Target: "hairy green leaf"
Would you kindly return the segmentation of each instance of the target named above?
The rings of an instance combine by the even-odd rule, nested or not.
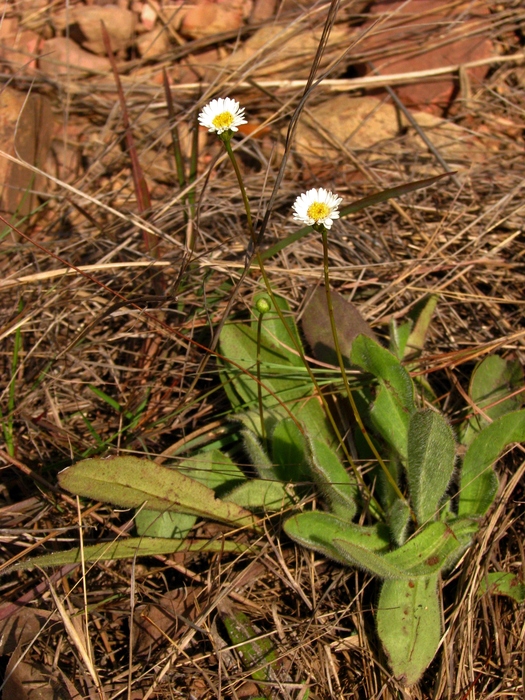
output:
[[[277,418],[287,418],[294,416],[311,434],[316,435],[329,442],[333,441],[333,433],[318,399],[313,394],[313,385],[304,367],[297,364],[297,354],[286,346],[263,334],[259,350],[261,385],[261,397],[265,413],[270,412]],[[257,378],[257,332],[253,328],[237,324],[226,324],[221,333],[220,350],[221,354],[233,361],[235,365],[225,364],[224,370],[241,401],[233,403],[234,407],[241,405],[250,411],[253,428],[257,434],[261,435],[260,419],[254,410],[258,406],[259,396]]]
[[[410,419],[408,435],[408,449],[407,472],[412,505],[419,523],[424,524],[436,518],[439,504],[448,486],[453,472],[455,460],[455,443],[453,433],[442,415],[429,409],[414,413]]]
[[[390,330],[389,347],[390,352],[392,352],[398,360],[403,360],[408,340],[413,324],[410,320],[398,326],[396,322],[395,318],[391,318],[389,326]]]
[[[192,457],[185,459],[178,464],[176,468],[179,472],[203,484],[214,491],[217,495],[221,495],[244,481],[245,477],[240,468],[231,460],[229,456],[217,449],[214,449],[206,452],[201,452]]]
[[[421,531],[413,536],[402,546],[384,555],[386,560],[411,576],[427,576],[441,570],[446,564],[450,555],[459,549],[460,545],[452,529],[443,522],[432,522]]]
[[[410,416],[415,411],[413,383],[408,373],[394,355],[367,336],[359,335],[355,340],[352,347],[351,362],[372,375],[379,381],[375,400],[370,410],[370,418],[375,427],[388,444],[394,447],[404,461],[406,461],[407,453],[408,428]]]
[[[217,499],[211,489],[173,469],[166,468],[144,459],[130,456],[123,456],[104,459],[92,459],[84,460],[62,471],[58,476],[60,485],[74,494],[128,508],[136,508],[144,504],[146,508],[160,512],[169,511],[186,513],[194,516],[208,518],[239,527],[244,526],[251,527],[255,526],[252,514],[236,505]]]
[[[249,428],[245,428],[242,432],[244,447],[252,464],[255,468],[258,474],[261,479],[273,480],[278,479],[275,466],[270,459],[263,447],[261,441],[255,432]]]
[[[282,348],[290,364],[294,365],[299,368],[303,368],[303,362],[295,346],[302,347],[302,342],[300,338],[296,324],[287,301],[282,297],[274,294],[274,299],[278,306],[284,320],[284,324],[274,307],[264,315],[261,328],[261,341],[270,343]],[[266,292],[262,292],[254,297],[253,303],[256,304],[258,299],[263,298],[267,300],[271,305],[272,303]],[[257,331],[258,319],[253,319],[251,325],[253,332]]]
[[[431,294],[426,296],[417,303],[410,314],[414,322],[404,350],[404,360],[420,353],[424,346],[433,313],[438,302],[438,295]]]
[[[301,482],[305,482],[310,479],[310,475],[305,452],[306,448],[305,437],[293,420],[289,419],[283,419],[277,423],[272,433],[271,440],[273,460],[275,464],[275,470],[279,479],[284,482],[297,484]]]
[[[288,508],[294,504],[287,485],[279,481],[272,481],[260,479],[251,479],[238,486],[225,496],[225,500],[230,503],[234,503],[244,508],[254,511],[279,511],[285,508]]]
[[[387,550],[389,542],[380,526],[364,527],[349,523],[329,513],[315,511],[313,512],[304,512],[293,516],[285,522],[284,529],[291,538],[303,545],[319,552],[342,563],[347,564],[362,566],[357,560],[350,560],[348,554],[344,549],[344,544],[348,543],[355,548],[358,556],[364,552],[363,556]]]
[[[216,495],[220,495],[245,480],[243,473],[231,460],[227,455],[223,454],[220,450],[215,449],[210,451],[199,453],[193,457],[181,461],[176,468],[180,472],[214,490]],[[140,507],[135,518],[137,534],[143,536],[166,538],[170,537],[183,538],[187,535],[196,522],[196,516],[187,514],[167,511],[156,511]]]
[[[491,505],[498,489],[498,479],[492,468],[492,466],[506,447],[516,442],[525,442],[525,409],[515,412],[506,414],[484,428],[473,440],[468,449],[464,458],[461,473],[458,513],[461,516],[483,516]]]
[[[408,503],[397,498],[393,503],[388,514],[388,522],[393,542],[400,546],[405,543],[408,526],[410,522],[410,507]]]
[[[484,576],[480,583],[479,592],[480,595],[487,593],[494,595],[501,595],[513,598],[517,602],[522,604],[525,600],[525,584],[520,580],[516,574],[501,572],[491,572]]]
[[[104,561],[131,558],[138,556],[151,556],[174,553],[180,551],[203,552],[229,552],[240,553],[246,550],[246,546],[227,540],[220,539],[214,540],[195,540],[168,538],[139,537],[141,538],[130,538],[94,545],[85,546],[82,553],[80,546],[71,550],[57,552],[28,559],[17,563],[13,566],[11,570],[24,570],[42,567],[61,566],[82,561],[82,554],[85,562]]]
[[[356,499],[358,495],[358,490],[355,478],[349,474],[339,460],[336,453],[325,443],[314,438],[308,441],[312,474],[315,482],[334,514],[350,522],[354,517],[357,511]]]
[[[408,578],[408,573],[388,560],[384,554],[377,554],[358,544],[348,537],[346,532],[346,537],[334,539],[333,544],[336,550],[343,559],[347,565],[355,566],[383,579],[404,579]]]
[[[521,393],[508,398],[507,396],[524,385],[523,370],[519,361],[515,360],[506,360],[496,355],[490,355],[478,364],[472,373],[469,390],[469,395],[476,406],[480,408],[489,419],[495,420],[501,416],[520,409],[523,403],[525,393]],[[462,435],[461,442],[469,446],[474,438],[489,422],[481,413],[472,416],[466,425]]]
[[[187,536],[197,520],[196,516],[183,513],[178,513],[167,511],[161,512],[144,508],[138,510],[135,519],[135,526],[138,535],[157,538],[173,538],[182,539]]]
[[[390,662],[394,674],[399,681],[407,685],[411,685],[417,682],[436,654],[441,636],[441,619],[440,606],[437,589],[437,574],[433,576],[394,581],[386,580],[383,585],[379,599],[376,619],[378,633]]]

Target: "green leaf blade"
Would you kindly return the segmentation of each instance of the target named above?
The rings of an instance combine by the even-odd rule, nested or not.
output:
[[[399,454],[405,463],[407,458],[408,427],[411,414],[415,411],[414,394],[414,387],[409,374],[393,354],[365,335],[360,335],[353,341],[351,357],[352,364],[373,375],[379,382],[375,400],[370,410],[370,418],[375,427],[382,436]]]
[[[351,477],[339,460],[336,453],[325,443],[314,438],[308,441],[312,474],[317,486],[329,504],[333,513],[351,523],[357,511],[357,504],[358,490],[355,478]]]
[[[149,461],[130,456],[105,459],[92,459],[84,460],[62,471],[58,476],[59,484],[74,494],[113,504],[120,507],[137,508],[143,505],[150,510],[179,512],[215,520],[239,527],[255,527],[253,516],[247,511],[232,503],[227,503],[216,498],[212,490],[200,483],[182,474],[175,469],[169,469]]]
[[[231,541],[222,539],[212,540],[194,540],[170,538],[139,537],[86,546],[82,549],[78,547],[73,549],[39,556],[16,563],[11,570],[28,570],[37,567],[45,568],[62,566],[79,562],[83,560],[87,562],[106,561],[121,559],[134,558],[138,556],[150,556],[170,554],[180,551],[203,552],[227,552],[240,553],[246,550],[245,546]]]
[[[349,523],[334,515],[322,512],[315,511],[301,513],[293,516],[286,521],[284,525],[285,532],[293,539],[304,546],[319,552],[343,564],[365,568],[379,576],[404,576],[394,565],[385,564],[379,554],[388,548],[389,544],[379,526],[364,527]]]
[[[484,515],[491,505],[497,492],[499,481],[492,467],[504,449],[513,443],[520,443],[525,442],[525,409],[502,416],[486,427],[473,439],[464,457],[461,475],[458,512],[459,516],[467,516],[480,517]]]
[[[441,614],[437,588],[438,576],[430,576],[402,581],[385,581],[380,594],[376,619],[378,633],[390,662],[391,667],[398,681],[410,686],[417,682],[436,654],[441,636]]]
[[[450,556],[461,547],[452,529],[442,522],[433,522],[407,541],[404,545],[393,551],[385,554],[383,558],[412,577],[427,576],[439,572],[446,564]]]
[[[471,417],[464,430],[461,441],[464,445],[469,445],[478,433],[490,422],[485,416],[493,421],[505,414],[519,410],[523,403],[524,396],[523,392],[512,396],[508,395],[523,386],[523,370],[519,361],[506,360],[496,355],[492,355],[485,358],[473,371],[470,383],[469,394],[474,404],[481,409],[485,415],[478,414]]]
[[[264,479],[250,479],[234,489],[224,497],[226,501],[255,512],[259,511],[278,512],[294,505],[293,499],[287,489],[287,485],[279,481],[272,481]]]
[[[410,419],[408,435],[408,449],[407,472],[411,500],[418,522],[422,525],[436,518],[439,504],[450,482],[454,468],[456,450],[454,437],[452,431],[442,415],[429,409],[412,414]]]
[[[525,585],[521,579],[515,574],[504,572],[490,572],[484,576],[480,583],[479,596],[488,593],[495,595],[501,595],[509,597],[520,603],[525,602]]]
[[[138,536],[147,536],[145,537],[184,539],[189,533],[197,520],[196,516],[183,513],[176,513],[168,511],[161,512],[142,508],[137,513],[135,517],[135,525]]]
[[[296,484],[309,480],[309,469],[306,460],[306,444],[304,435],[295,422],[291,419],[283,419],[276,424],[271,436],[272,452],[273,460],[275,464],[275,471],[279,479],[286,483],[291,483]]]

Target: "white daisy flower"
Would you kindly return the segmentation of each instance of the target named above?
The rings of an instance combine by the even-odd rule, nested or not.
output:
[[[322,188],[314,188],[298,196],[293,206],[294,213],[293,219],[308,225],[321,225],[328,229],[332,226],[333,220],[339,218],[339,214],[338,207],[343,199]]]
[[[201,125],[207,128],[209,132],[215,132],[219,135],[228,130],[237,131],[239,126],[248,122],[244,119],[244,108],[241,108],[238,102],[230,98],[219,98],[213,100],[207,104],[199,115],[198,120]]]

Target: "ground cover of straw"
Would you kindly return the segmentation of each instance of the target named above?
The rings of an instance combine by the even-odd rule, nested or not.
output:
[[[87,134],[93,149],[72,189],[49,183],[49,196],[22,236],[10,235],[2,240],[2,373],[6,386],[14,376],[14,404],[8,413],[8,388],[2,394],[2,412],[12,426],[13,455],[4,444],[0,514],[2,567],[18,556],[73,547],[81,525],[85,544],[125,535],[131,514],[100,504],[79,502],[56,489],[56,472],[92,451],[166,457],[172,465],[192,449],[216,443],[234,448],[235,431],[213,357],[199,377],[195,377],[210,339],[210,324],[218,324],[244,267],[248,237],[242,202],[232,170],[214,139],[200,137],[195,219],[188,224],[176,178],[150,177],[151,209],[140,215],[112,77],[77,83],[74,91],[50,90],[56,115],[67,114],[67,126]],[[379,589],[372,578],[301,550],[280,535],[279,521],[271,521],[257,551],[240,556],[180,554],[143,560],[110,562],[47,573],[82,644],[89,648],[106,697],[203,698],[251,697],[258,692],[235,650],[227,648],[217,607],[226,595],[276,644],[284,678],[271,689],[274,697],[300,697],[308,685],[311,698],[506,698],[523,696],[524,608],[508,598],[476,594],[486,571],[523,571],[523,449],[517,448],[498,464],[503,488],[477,540],[443,588],[446,637],[419,687],[407,692],[390,675],[373,630],[372,613]],[[336,223],[329,236],[332,287],[351,298],[380,335],[387,336],[390,317],[401,318],[427,292],[440,296],[421,363],[452,422],[464,405],[469,376],[477,360],[492,352],[524,361],[525,236],[523,230],[525,80],[522,69],[511,63],[494,64],[483,82],[472,84],[468,100],[457,97],[449,116],[472,132],[473,142],[449,164],[458,173],[433,187],[366,210]],[[291,150],[263,245],[268,247],[297,230],[289,212],[295,196],[311,186],[326,186],[344,198],[345,204],[376,191],[441,171],[433,155],[402,135],[364,150],[330,146],[330,156],[308,165]],[[236,141],[246,187],[259,220],[276,179],[289,118],[301,98],[303,86],[259,90],[256,84],[231,90],[255,124],[267,123],[260,138],[242,135]],[[48,697],[97,697],[94,680],[39,571],[5,575],[0,585],[6,603],[33,594],[29,607],[55,611],[53,624],[37,632],[25,660],[37,665],[61,690]],[[267,271],[274,289],[285,297],[299,319],[309,287],[322,279],[322,245],[313,233],[268,260]],[[142,83],[124,86],[138,154],[150,163],[152,151],[173,165],[163,88],[149,84],[147,71]],[[501,4],[487,20],[487,28],[502,54],[520,50],[519,4]],[[255,267],[243,280],[231,317],[246,318],[253,294],[262,287]],[[185,124],[192,125],[198,91],[176,92],[175,105]],[[144,229],[161,233],[157,256],[147,252]],[[312,93],[311,104],[330,101],[334,94],[321,85]],[[146,400],[146,406],[132,430],[126,429],[128,418]],[[222,529],[201,522],[198,533],[210,537]],[[15,369],[12,361],[18,326],[21,347]],[[169,624],[155,604],[172,610]],[[109,395],[122,409],[112,408],[99,392]],[[314,50],[301,62],[314,61]]]

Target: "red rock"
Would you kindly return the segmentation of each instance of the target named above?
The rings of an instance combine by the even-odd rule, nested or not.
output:
[[[4,158],[0,159],[0,210],[5,217],[15,213],[18,220],[31,214],[37,203],[36,191],[46,188],[46,181],[23,164],[25,163],[42,168],[50,148],[53,125],[53,116],[49,101],[45,96],[31,93],[18,92],[10,87],[4,87],[0,95],[0,149],[19,159],[17,163]],[[22,227],[27,226],[27,221],[21,223]]]
[[[383,74],[405,73],[463,64],[492,56],[495,52],[492,42],[486,36],[487,16],[489,12],[487,5],[466,2],[462,5],[452,7],[448,1],[414,0],[403,8],[399,9],[403,3],[398,0],[385,0],[373,4],[370,10],[371,17],[365,27],[378,23],[358,45],[358,52],[371,55],[376,70]],[[431,77],[412,84],[396,86],[395,90],[406,106],[437,113],[449,107],[459,87],[458,73],[437,78]],[[468,78],[480,81],[486,76],[489,65],[468,68]],[[363,62],[362,73],[373,74],[372,69]]]
[[[0,23],[0,60],[7,65],[12,73],[17,75],[34,73],[36,68],[36,57],[38,53],[38,45],[40,41],[40,36],[33,31],[20,29],[18,21],[15,17],[6,17]]]

